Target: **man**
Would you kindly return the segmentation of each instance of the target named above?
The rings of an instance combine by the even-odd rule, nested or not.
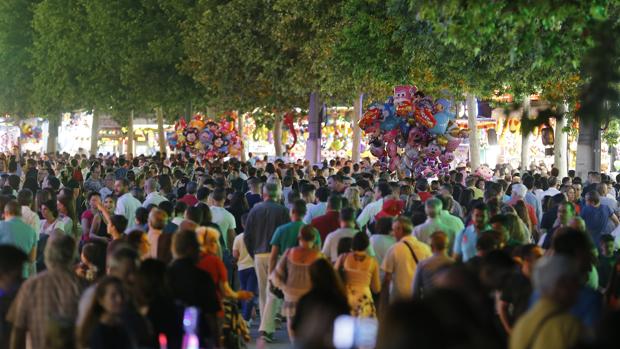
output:
[[[226,199],[226,191],[222,188],[216,188],[211,194],[211,207],[210,207],[212,218],[212,222],[218,225],[220,231],[223,235],[223,240],[225,244],[222,248],[229,251],[232,247],[235,236],[236,222],[235,217],[223,207]]]
[[[114,194],[114,186],[115,182],[113,174],[110,173],[105,176],[104,183],[104,185],[100,190],[99,192],[101,196],[101,200],[103,201],[110,195]]]
[[[15,246],[7,245],[0,245],[0,348],[9,348],[11,332],[11,324],[5,319],[11,305],[12,304],[23,281],[23,276],[24,263],[27,261],[28,257],[24,252]]]
[[[432,253],[432,256],[420,262],[416,270],[412,287],[413,291],[413,297],[417,299],[422,298],[434,288],[433,280],[437,271],[454,263],[454,260],[448,256],[448,238],[446,234],[440,231],[437,231],[430,235],[430,245]]]
[[[328,187],[331,191],[332,193],[337,194],[343,194],[347,187],[345,186],[342,175],[337,174],[336,174],[329,176],[327,181]]]
[[[570,307],[574,304],[579,292],[579,273],[574,261],[562,255],[551,255],[543,258],[537,263],[532,276],[533,286],[541,295],[541,299],[526,313],[518,320],[510,338],[510,349],[516,349],[570,348],[577,344],[582,331],[579,321],[569,313]]]
[[[554,196],[561,193],[556,187],[557,187],[557,178],[553,176],[550,176],[547,181],[548,185],[548,189],[544,191],[541,195],[541,198],[544,199],[544,197],[549,196]]]
[[[274,183],[268,183],[263,188],[263,193],[264,201],[254,206],[248,215],[246,222],[246,228],[244,236],[244,241],[249,254],[254,258],[255,269],[258,281],[259,297],[259,304],[261,316],[264,316],[266,297],[268,290],[267,281],[269,274],[269,269],[271,246],[270,244],[276,228],[290,221],[288,210],[282,205],[275,201],[280,197],[279,186]]]
[[[92,165],[90,169],[90,177],[85,181],[83,186],[86,193],[95,192],[99,192],[104,187],[104,183],[101,179],[101,166],[97,163]]]
[[[0,244],[9,244],[19,248],[28,255],[28,263],[24,266],[23,275],[26,279],[35,272],[34,267],[34,262],[36,261],[37,239],[37,234],[34,229],[24,222],[21,218],[21,207],[17,201],[11,200],[4,206],[4,221],[0,221]]]
[[[249,209],[253,209],[254,205],[260,203],[262,199],[261,194],[261,182],[259,178],[253,177],[248,180],[249,191],[245,195],[249,205]]]
[[[572,219],[576,217],[575,207],[573,203],[569,202],[561,202],[557,207],[557,221],[558,225],[556,226],[541,237],[539,241],[539,245],[546,250],[551,248],[551,244],[555,233],[562,228],[569,227]]]
[[[145,181],[144,188],[145,193],[147,194],[144,201],[142,205],[145,208],[152,204],[158,206],[161,202],[169,200],[159,193],[159,185],[158,181],[154,178],[150,178]]]
[[[601,205],[603,205],[607,206],[616,214],[619,212],[618,203],[615,198],[612,198],[608,197],[609,189],[607,184],[605,183],[598,183],[596,187],[596,189],[599,194],[600,201]]]
[[[319,232],[321,237],[321,241],[325,241],[326,238],[329,233],[339,228],[339,213],[342,206],[342,198],[338,195],[331,195],[328,201],[327,210],[325,214],[321,216],[317,217],[313,219],[310,225],[316,228]]]
[[[136,199],[132,195],[128,190],[129,183],[127,179],[123,178],[115,181],[114,187],[115,193],[118,198],[116,203],[116,207],[114,213],[116,214],[125,216],[130,224],[133,226],[135,219],[135,213],[138,208],[141,207],[141,203]]]
[[[422,203],[425,203],[428,199],[432,197],[432,195],[429,191],[429,185],[427,180],[423,178],[417,181],[415,185],[416,191]]]
[[[338,257],[338,244],[341,239],[346,237],[353,238],[354,235],[360,231],[356,229],[355,222],[355,209],[349,207],[341,209],[339,219],[340,228],[328,234],[324,242],[322,252],[328,260],[335,264]]]
[[[379,182],[375,188],[374,195],[374,199],[375,201],[366,205],[358,217],[356,221],[358,225],[361,229],[369,223],[382,210],[384,198],[388,196],[392,193],[391,189],[388,183],[384,182]]]
[[[215,347],[219,347],[219,333],[217,323],[217,314],[221,307],[217,300],[216,286],[209,274],[196,266],[199,259],[200,248],[195,231],[189,230],[183,230],[173,235],[172,247],[174,258],[173,262],[169,266],[167,275],[169,279],[173,298],[177,301],[181,302],[187,306],[193,306],[199,309],[198,333],[201,343],[201,347],[205,346],[205,339],[210,338],[213,343],[216,343]]]
[[[456,235],[453,250],[453,256],[456,260],[460,260],[463,262],[467,262],[468,260],[476,255],[476,242],[479,235],[483,232],[490,229],[489,223],[489,209],[487,205],[482,203],[480,203],[474,206],[472,214],[472,224]]]
[[[449,206],[450,208],[449,213],[457,217],[463,217],[464,215],[463,209],[459,202],[455,200],[452,194],[453,192],[453,187],[450,183],[445,183],[440,186],[439,195],[444,198],[450,201],[451,204]]]
[[[384,272],[383,284],[382,288],[388,294],[391,303],[397,300],[404,300],[412,298],[412,286],[413,280],[417,267],[421,261],[431,256],[432,254],[429,246],[419,241],[411,234],[413,230],[413,226],[410,219],[404,216],[400,216],[394,220],[392,227],[393,233],[397,243],[390,247],[383,261],[381,268]]]
[[[609,206],[601,205],[599,193],[594,190],[587,193],[585,197],[586,202],[586,206],[581,209],[580,215],[585,222],[588,233],[590,234],[596,246],[598,246],[601,235],[611,233],[620,222]]]
[[[150,212],[148,216],[148,227],[147,238],[150,245],[150,249],[149,258],[158,258],[158,242],[164,228],[167,222],[168,218],[167,214],[164,211],[157,208],[153,208]]]
[[[186,184],[186,194],[178,200],[178,201],[186,203],[189,207],[195,206],[199,201],[198,200],[196,196],[196,193],[198,189],[198,186],[196,182],[192,181],[191,181]]]
[[[533,192],[535,180],[533,176],[529,175],[523,176],[523,185],[525,185],[527,189],[524,199],[525,202],[535,208],[535,213],[539,221],[542,219],[543,212],[542,211],[542,206],[541,202]]]
[[[312,184],[308,183],[304,183],[306,184],[301,185],[301,189],[300,195],[301,193],[302,198],[306,203],[306,212],[313,206],[315,205],[316,199],[315,193],[316,191],[316,187]]]
[[[529,306],[529,301],[532,292],[531,279],[533,269],[535,264],[543,255],[543,250],[538,246],[533,244],[530,244],[519,247],[518,255],[521,261],[521,265],[519,270],[511,274],[501,290],[497,308],[499,317],[502,324],[507,333],[510,334],[515,323],[527,310]]]
[[[525,196],[527,192],[527,187],[522,184],[514,184],[512,187],[511,199],[506,203],[511,206],[515,206],[519,200],[523,200],[525,204],[532,226],[538,226],[538,217],[536,216],[536,212],[533,206],[525,202]]]
[[[21,206],[21,216],[23,221],[31,227],[33,228],[37,235],[37,241],[40,230],[41,223],[38,214],[31,209],[33,198],[33,192],[29,189],[23,189],[18,193],[17,200]]]
[[[599,289],[605,290],[609,285],[609,280],[613,273],[615,264],[618,259],[619,255],[617,251],[614,237],[610,234],[605,234],[601,236],[599,247],[599,252],[597,264],[597,271],[599,279]]]
[[[480,199],[483,197],[484,193],[482,190],[476,187],[476,184],[479,178],[476,176],[471,176],[467,177],[466,182],[466,184],[467,188],[472,190],[474,195],[473,194],[473,199]]]
[[[73,266],[76,259],[76,241],[70,235],[60,235],[49,238],[44,252],[47,269],[26,281],[22,286],[7,315],[7,320],[13,325],[10,345],[10,349],[21,349],[26,348],[26,339],[28,334],[32,348],[47,348],[46,342],[49,326],[55,322],[55,326],[61,326],[65,324],[73,324],[77,315],[78,303],[82,289],[81,285],[73,270]]]
[[[437,231],[441,231],[446,235],[448,244],[451,247],[457,233],[463,230],[464,226],[460,219],[452,220],[447,217],[451,215],[446,211],[444,215],[442,201],[437,198],[431,198],[425,202],[425,212],[427,216],[426,222],[414,228],[413,235],[419,240],[429,245],[431,241],[431,235]]]
[[[315,204],[311,204],[307,202],[308,203],[306,215],[303,220],[305,224],[310,224],[313,219],[325,214],[327,210],[327,202],[330,195],[329,189],[325,187],[319,187],[316,191],[316,195],[319,202]]]

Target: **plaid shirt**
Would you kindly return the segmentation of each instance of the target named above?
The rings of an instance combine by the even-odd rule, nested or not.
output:
[[[45,339],[51,321],[66,320],[74,323],[77,314],[78,304],[83,287],[77,277],[69,271],[61,270],[47,270],[25,281],[18,293],[16,298],[11,307],[6,319],[15,327],[25,330],[30,334],[32,348],[46,348]]]

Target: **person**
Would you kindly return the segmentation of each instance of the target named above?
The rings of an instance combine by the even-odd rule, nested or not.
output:
[[[379,182],[375,188],[374,195],[374,199],[375,201],[365,206],[360,214],[357,218],[356,222],[358,226],[361,230],[369,223],[374,220],[375,216],[382,210],[384,198],[392,194],[392,190],[388,183]]]
[[[109,196],[113,195],[114,193],[114,186],[115,182],[114,175],[110,173],[105,176],[104,181],[104,185],[99,191],[100,194],[102,199],[104,200]]]
[[[107,348],[111,348],[130,349],[137,348],[135,341],[131,334],[123,324],[121,317],[125,304],[128,300],[123,287],[122,281],[116,277],[107,276],[98,282],[94,291],[94,300],[89,308],[83,321],[77,329],[77,336],[78,348],[102,349]]]
[[[460,219],[452,220],[449,218],[452,217],[450,213],[444,210],[442,201],[438,198],[429,198],[425,203],[425,212],[428,218],[424,224],[419,225],[414,228],[413,234],[418,240],[427,244],[430,244],[430,236],[437,231],[442,231],[448,238],[449,247],[453,246],[450,242],[454,241],[455,235],[464,228],[462,221]]]
[[[309,268],[311,287],[309,291],[299,299],[291,326],[295,339],[296,345],[300,348],[333,348],[333,342],[334,322],[338,316],[351,314],[346,292],[340,279],[334,270],[330,262],[323,258],[318,258]]]
[[[24,265],[23,273],[24,279],[35,273],[35,265],[37,249],[37,234],[32,228],[21,219],[21,214],[22,208],[16,200],[12,200],[4,205],[4,220],[0,222],[0,244],[9,244],[19,248],[28,255],[28,263]]]
[[[173,298],[185,306],[193,306],[198,308],[200,317],[198,323],[198,336],[203,346],[208,342],[219,343],[220,335],[218,328],[216,315],[221,309],[216,293],[216,286],[209,274],[196,266],[199,259],[200,247],[195,231],[189,230],[182,230],[173,234],[172,247],[174,259],[168,268],[167,274]]]
[[[620,255],[616,250],[615,239],[611,234],[605,234],[600,237],[599,250],[600,252],[598,256],[597,265],[596,269],[599,277],[599,289],[603,290],[607,288],[614,266]]]
[[[596,191],[589,191],[585,196],[586,206],[582,208],[580,216],[585,221],[586,227],[596,246],[599,244],[601,236],[612,232],[616,226],[620,225],[620,222],[612,210],[608,206],[600,204],[600,194]]]
[[[304,224],[311,224],[312,220],[316,218],[325,214],[327,210],[328,201],[330,194],[330,190],[324,187],[319,187],[316,191],[316,197],[318,200],[317,204],[311,201],[306,201],[307,206],[306,214],[303,219]],[[312,195],[306,192],[306,200],[308,200],[308,197]],[[311,190],[311,188],[307,186],[306,190]],[[315,187],[311,184],[312,188]]]
[[[256,296],[258,293],[258,288],[255,270],[254,269],[254,261],[247,251],[244,241],[244,231],[235,237],[232,250],[233,257],[236,262],[239,278],[239,288],[251,292]],[[242,313],[244,320],[250,322],[254,305],[254,298],[250,300],[242,302]],[[243,222],[247,218],[247,214],[242,219]],[[245,228],[245,223],[243,225]]]
[[[114,213],[118,215],[122,215],[126,218],[128,222],[133,225],[135,221],[135,213],[138,208],[141,207],[141,203],[129,192],[129,183],[127,179],[123,178],[115,180],[114,188],[114,192],[117,197],[116,206]]]
[[[422,298],[430,292],[434,288],[434,284],[433,280],[436,273],[440,270],[454,263],[454,260],[448,256],[448,237],[443,231],[436,231],[430,235],[430,245],[432,253],[432,256],[420,262],[416,270],[412,286],[414,300]]]
[[[483,203],[479,203],[474,206],[472,214],[472,224],[456,235],[453,247],[453,256],[455,260],[459,260],[465,262],[476,255],[476,242],[479,235],[484,231],[491,229],[489,223],[488,206]]]
[[[328,200],[327,209],[324,214],[313,219],[310,224],[311,225],[316,228],[320,235],[321,241],[325,241],[328,234],[334,231],[339,228],[339,213],[342,207],[342,198],[338,195],[331,195]]]
[[[226,208],[227,211],[231,213],[234,217],[235,221],[235,236],[243,232],[242,223],[242,216],[249,212],[249,207],[245,195],[240,191],[236,191],[232,194],[229,205]]]
[[[260,203],[262,198],[261,195],[261,180],[255,177],[253,177],[248,180],[248,184],[249,190],[245,195],[248,203],[249,209],[252,209],[256,204]]]
[[[86,283],[89,284],[94,282],[104,275],[105,271],[106,247],[104,244],[97,242],[88,242],[82,246],[82,249],[80,255],[80,260],[75,269],[77,276]]]
[[[26,338],[28,334],[33,348],[45,348],[47,330],[52,326],[61,326],[65,323],[73,323],[77,315],[78,303],[82,290],[82,286],[71,268],[76,258],[76,242],[74,238],[68,235],[52,236],[45,247],[45,263],[48,269],[25,281],[20,289],[7,315],[7,319],[12,325],[11,343],[9,348],[14,349],[26,348]]]
[[[535,208],[529,204],[525,201],[525,197],[527,192],[527,187],[522,184],[513,184],[511,188],[511,199],[506,203],[509,205],[514,207],[518,201],[524,201],[530,220],[533,226],[537,226],[539,222],[536,212]]]
[[[101,179],[101,166],[98,164],[93,164],[90,168],[89,174],[90,174],[89,178],[84,182],[83,186],[85,192],[100,192],[101,189],[105,187],[104,183]]]
[[[105,237],[107,227],[105,223],[101,224],[101,215],[98,210],[98,208],[101,204],[101,198],[99,192],[90,192],[87,197],[89,208],[82,213],[81,220],[82,233],[80,243],[83,244],[91,240],[107,243],[107,239]],[[98,222],[94,222],[99,215]]]
[[[11,332],[11,325],[6,319],[7,314],[23,281],[23,272],[24,266],[29,257],[20,249],[12,245],[0,244],[0,347],[5,348],[9,348]]]
[[[360,196],[360,189],[357,187],[349,187],[345,190],[344,194],[344,198],[348,201],[350,207],[354,209],[354,212],[356,217],[361,213],[362,209],[361,201]]]
[[[286,250],[271,274],[269,279],[274,287],[281,289],[284,295],[284,300],[282,313],[287,319],[287,327],[289,338],[294,342],[295,335],[292,328],[292,320],[295,315],[297,301],[306,293],[310,290],[311,286],[309,271],[310,265],[317,259],[322,257],[320,253],[313,245],[318,233],[317,229],[311,226],[306,225],[299,230],[298,241],[298,246]]]
[[[510,337],[509,349],[538,349],[554,347],[561,348],[569,348],[577,343],[582,333],[582,329],[578,320],[570,314],[570,307],[575,303],[579,290],[579,273],[575,261],[568,257],[562,255],[544,256],[535,266],[532,277],[533,286],[541,295],[541,299],[527,312],[518,320]]]
[[[615,196],[611,196],[611,197],[608,196],[609,192],[609,188],[607,184],[605,183],[598,183],[596,186],[596,191],[598,192],[600,200],[601,205],[605,205],[609,207],[615,214],[619,214],[619,209],[617,200],[616,200]]]
[[[322,252],[324,256],[334,264],[338,258],[338,250],[337,252],[338,243],[342,238],[355,236],[358,231],[355,226],[355,210],[350,207],[341,209],[340,214],[340,228],[328,234],[322,248]]]
[[[21,207],[21,216],[23,221],[31,227],[32,227],[37,234],[37,240],[39,235],[41,223],[38,214],[31,209],[33,202],[33,191],[27,188],[24,188],[18,192],[17,200]]]
[[[267,283],[271,251],[271,241],[275,232],[276,228],[290,221],[288,210],[283,206],[275,201],[279,196],[279,189],[277,185],[272,183],[267,183],[263,188],[263,193],[264,201],[256,205],[250,210],[246,223],[246,229],[244,237],[244,241],[249,254],[254,258],[255,268],[258,282],[259,296],[259,308],[261,315],[264,314],[268,289]]]
[[[236,221],[234,216],[223,207],[226,200],[226,193],[224,189],[218,188],[212,192],[210,197],[211,201],[211,205],[210,207],[212,218],[212,222],[218,225],[220,231],[223,236],[224,246],[222,246],[226,251],[230,251],[233,242],[236,235]]]
[[[340,271],[343,276],[348,299],[351,310],[351,315],[357,317],[376,317],[376,311],[373,299],[372,293],[378,294],[381,290],[381,283],[379,275],[379,266],[376,260],[366,252],[370,244],[368,236],[362,232],[358,232],[353,236],[352,245],[352,252],[346,253],[339,257],[335,264],[335,268]]]
[[[142,207],[147,207],[152,204],[157,205],[164,201],[168,201],[168,199],[159,193],[159,185],[158,181],[154,178],[150,178],[145,181],[144,186],[144,190],[146,194],[145,200],[142,204]]]
[[[159,237],[163,234],[163,229],[167,223],[168,217],[164,211],[157,208],[152,208],[148,216],[148,227],[147,236],[149,244],[150,249],[149,250],[148,257],[156,259],[158,258],[158,245]]]
[[[124,232],[127,229],[128,223],[127,219],[121,215],[114,215],[107,219],[107,233],[110,237],[107,247],[107,254],[113,253],[118,246],[123,242]]]
[[[396,243],[395,238],[391,234],[393,219],[392,217],[385,217],[380,219],[375,223],[374,232],[370,239],[370,245],[375,254],[378,264],[381,265],[386,254],[390,247]]]
[[[459,202],[453,197],[453,186],[449,183],[444,183],[440,185],[439,195],[451,203],[446,207],[450,207],[449,212],[450,214],[460,218],[464,217],[464,212],[463,208]]]
[[[532,290],[531,279],[533,270],[536,263],[543,255],[543,250],[538,246],[534,244],[521,245],[517,253],[521,262],[519,270],[512,273],[510,275],[500,291],[500,295],[497,301],[498,316],[506,333],[510,334],[517,320],[527,311]]]
[[[382,289],[391,302],[401,299],[410,299],[413,295],[411,290],[413,278],[418,266],[419,262],[431,256],[432,254],[429,246],[416,239],[412,234],[413,228],[411,220],[403,215],[395,219],[392,227],[392,231],[397,243],[390,247],[383,261],[381,268],[384,272]]]

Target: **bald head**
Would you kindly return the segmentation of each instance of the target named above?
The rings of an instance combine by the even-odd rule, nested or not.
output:
[[[154,178],[150,178],[145,181],[145,183],[144,188],[146,193],[149,194],[147,193],[155,192],[159,190],[159,185],[158,181]]]

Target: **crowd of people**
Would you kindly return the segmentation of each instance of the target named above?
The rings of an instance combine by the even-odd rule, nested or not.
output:
[[[499,165],[491,179],[482,178],[460,167],[447,176],[430,180],[388,172],[366,158],[358,164],[342,158],[315,164],[251,157],[247,163],[234,159],[203,163],[183,154],[126,157],[23,153],[0,155],[0,348],[239,348],[251,340],[249,328],[257,325],[260,343],[272,342],[277,329],[285,325],[291,343],[298,348],[333,348],[334,321],[342,315],[379,320],[376,348],[616,348],[620,340],[616,329],[620,324],[620,262],[618,258],[620,178],[594,172],[581,179],[572,170],[562,179],[557,170],[521,172]]]

